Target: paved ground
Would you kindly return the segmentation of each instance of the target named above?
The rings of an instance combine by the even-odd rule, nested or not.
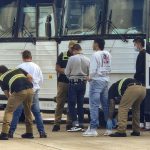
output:
[[[46,131],[48,134],[48,138],[46,139],[40,139],[37,131],[35,125],[34,128],[34,134],[35,138],[31,140],[29,140],[21,139],[20,135],[25,132],[25,128],[24,124],[19,124],[13,139],[11,139],[7,141],[0,141],[0,150],[150,150],[150,132],[142,132],[142,136],[138,137],[133,137],[129,136],[125,138],[112,138],[103,136],[104,130],[98,130],[100,136],[96,137],[82,137],[82,133],[69,133],[65,131],[65,127],[66,126],[62,125],[61,130],[61,132],[53,133],[52,131],[51,133],[52,125],[48,124],[45,125]],[[0,121],[1,123],[3,117],[4,113],[3,111],[0,111]],[[43,114],[44,119],[45,118],[49,118],[50,114]],[[1,130],[1,124],[0,125],[0,132]],[[128,131],[128,136],[130,132],[131,131]],[[52,115],[51,115],[52,118],[54,116]]]
[[[18,128],[14,136],[16,136],[14,138],[9,140],[10,141],[0,141],[0,150],[150,150],[150,132],[143,132],[141,137],[129,137],[131,136],[124,138],[114,138],[106,137],[102,135],[104,131],[105,130],[99,130],[100,135],[97,137],[83,137],[82,138],[81,133],[71,133],[65,132],[65,129],[63,124],[61,132],[56,133],[52,133],[51,131],[52,125],[45,125],[47,133],[48,133],[48,138],[46,139],[42,139],[38,138],[38,133],[35,127],[34,134],[35,138],[31,140],[25,140],[20,138],[20,134],[24,133],[24,129],[25,129],[23,124],[19,124]],[[1,124],[0,127],[1,129]],[[130,132],[129,130],[128,133]]]

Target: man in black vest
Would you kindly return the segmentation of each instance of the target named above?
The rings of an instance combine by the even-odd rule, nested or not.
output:
[[[110,125],[112,128],[113,124],[112,121],[115,108],[116,98],[117,97],[121,97],[121,99],[119,103],[118,118],[118,131],[113,134],[109,135],[112,137],[126,137],[126,131],[128,116],[128,112],[131,107],[132,107],[132,127],[133,131],[131,134],[131,136],[140,136],[140,105],[143,100],[145,97],[146,93],[146,89],[142,84],[138,82],[134,79],[129,78],[125,78],[123,79],[118,81],[111,86],[109,90],[109,98],[110,102],[109,111],[109,118],[107,122],[107,125],[110,129]]]
[[[69,44],[69,48],[68,46],[69,50],[64,52],[63,52],[58,56],[56,64],[56,70],[58,74],[58,88],[56,100],[57,104],[55,112],[55,123],[52,130],[53,131],[55,132],[60,130],[60,125],[63,112],[65,103],[66,103],[67,99],[68,89],[68,85],[69,81],[64,72],[65,69],[68,61],[69,57],[72,56],[72,48],[75,43],[76,45],[76,42],[74,41],[70,41]],[[72,123],[70,118],[68,114],[67,117],[67,121],[66,130],[70,129],[72,127],[71,125]]]

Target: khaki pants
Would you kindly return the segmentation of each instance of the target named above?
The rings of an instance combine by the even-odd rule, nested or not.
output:
[[[58,126],[61,122],[62,115],[64,110],[64,106],[67,100],[68,90],[68,85],[67,83],[59,82],[58,83],[58,90],[56,100],[57,104],[55,112],[55,124],[58,124]],[[71,122],[71,120],[68,114],[67,115],[67,124],[70,124]]]
[[[26,128],[26,133],[33,133],[33,129],[32,128],[33,122],[32,117],[31,108],[33,97],[33,90],[31,89],[26,89],[28,90],[23,90],[19,92],[15,93],[15,92],[8,98],[8,102],[6,107],[4,116],[3,121],[2,129],[2,133],[4,133],[8,134],[10,126],[10,123],[12,120],[13,113],[19,105],[23,103],[24,107],[25,118]]]
[[[122,98],[119,106],[118,119],[118,132],[124,133],[126,130],[127,125],[128,113],[129,110],[132,106],[132,127],[133,131],[138,132],[140,131],[140,105],[144,98],[145,98],[146,94],[146,88],[142,86],[136,85],[128,87],[124,94]]]

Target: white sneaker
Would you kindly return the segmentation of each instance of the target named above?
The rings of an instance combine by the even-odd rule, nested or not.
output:
[[[112,134],[113,133],[112,130],[106,130],[104,134],[104,136],[108,136]]]
[[[90,129],[90,127],[81,135],[88,137],[94,137],[98,136],[98,134],[96,130],[97,129]]]
[[[82,128],[80,127],[75,126],[75,127],[70,128],[72,129],[66,130],[69,132],[77,132],[82,130]]]

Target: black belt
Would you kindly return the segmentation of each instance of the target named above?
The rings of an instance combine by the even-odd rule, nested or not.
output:
[[[138,85],[142,86],[142,83],[131,83],[127,85],[129,86],[128,87],[136,85]]]
[[[71,84],[80,84],[83,83],[81,84],[86,83],[86,80],[84,79],[70,79],[69,82]]]

